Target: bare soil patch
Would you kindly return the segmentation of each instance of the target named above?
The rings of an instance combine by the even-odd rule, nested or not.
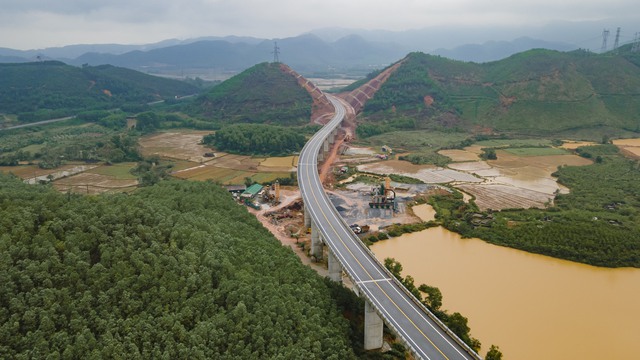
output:
[[[77,175],[57,180],[53,184],[56,189],[62,192],[68,191],[87,194],[98,194],[108,192],[115,192],[130,191],[136,188],[138,184],[137,179],[116,179],[110,176],[86,172]]]
[[[575,150],[579,147],[584,146],[596,145],[595,144],[594,142],[582,141],[575,141],[565,140],[562,146],[561,147],[565,149],[571,150]]]
[[[162,157],[183,160],[187,160],[197,162],[204,162],[211,159],[204,156],[205,153],[212,152],[212,150],[200,144],[203,136],[211,133],[211,131],[177,131],[175,132],[165,132],[146,136],[140,139],[141,152],[144,156],[157,155]]]
[[[271,172],[292,172],[296,171],[296,169],[298,158],[297,156],[291,156],[287,157],[273,157],[267,158],[261,162],[257,169],[260,171]]]
[[[482,182],[483,180],[468,173],[455,170],[438,167],[430,165],[415,165],[405,161],[395,160],[386,161],[360,165],[358,167],[358,171],[368,172],[381,175],[388,174],[397,174],[412,177],[423,181],[426,183],[431,183],[438,184],[454,182]]]
[[[477,153],[465,150],[454,149],[452,150],[442,150],[437,153],[448,157],[454,162],[477,161],[479,158]]]
[[[553,195],[504,184],[460,184],[457,187],[466,192],[471,194],[475,197],[475,201],[479,208],[483,210],[492,209],[496,210],[510,208],[530,208],[534,207],[543,208],[545,203],[553,199]]]

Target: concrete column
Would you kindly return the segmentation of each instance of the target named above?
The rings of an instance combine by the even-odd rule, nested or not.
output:
[[[305,232],[311,225],[311,219],[310,212],[305,206],[304,209],[303,213],[304,215],[304,222]]]
[[[320,149],[318,156],[318,161],[323,161],[324,159],[324,153],[322,149]]]
[[[369,301],[365,300],[365,311],[364,334],[364,349],[369,350],[378,349],[382,347],[383,343],[383,321],[381,317],[376,313],[374,308]]]
[[[329,144],[328,140],[325,139],[325,140],[323,144],[323,150],[324,152],[328,152],[329,150]]]
[[[328,250],[328,265],[329,277],[332,281],[342,283],[342,270],[343,272],[342,266],[337,258],[333,252],[334,251]]]
[[[323,257],[323,249],[320,231],[319,230],[316,224],[312,222],[311,231],[311,253],[317,260],[321,260]]]

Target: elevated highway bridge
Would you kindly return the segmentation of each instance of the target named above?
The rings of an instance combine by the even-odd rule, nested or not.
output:
[[[382,346],[383,327],[385,323],[402,339],[417,358],[428,360],[451,359],[482,359],[465,344],[420,303],[375,257],[353,232],[339,214],[326,195],[318,173],[318,161],[322,160],[330,145],[334,142],[337,130],[345,117],[345,107],[337,98],[328,96],[335,109],[335,114],[331,121],[313,136],[304,147],[300,155],[298,166],[298,180],[305,208],[305,225],[311,226],[312,247],[311,252],[317,258],[323,258],[325,244],[328,248],[328,260],[330,279],[341,282],[343,271],[351,278],[356,290],[365,300],[365,349],[376,349]]]

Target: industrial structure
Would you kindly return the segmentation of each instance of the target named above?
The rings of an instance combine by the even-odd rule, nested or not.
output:
[[[385,177],[385,183],[380,185],[378,188],[372,188],[372,197],[369,203],[369,208],[382,209],[390,209],[397,210],[396,195],[395,191],[391,187],[391,182],[389,177]]]

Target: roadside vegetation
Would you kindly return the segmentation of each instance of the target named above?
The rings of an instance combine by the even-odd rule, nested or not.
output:
[[[466,344],[478,354],[481,348],[481,343],[478,339],[471,337],[467,318],[457,312],[450,314],[445,310],[441,310],[443,296],[439,288],[423,284],[416,286],[411,275],[402,276],[403,267],[401,263],[393,258],[385,258],[384,265],[406,288],[410,292],[428,309]],[[500,359],[502,355],[498,347],[492,345],[487,355],[486,359],[491,359],[495,360]]]

